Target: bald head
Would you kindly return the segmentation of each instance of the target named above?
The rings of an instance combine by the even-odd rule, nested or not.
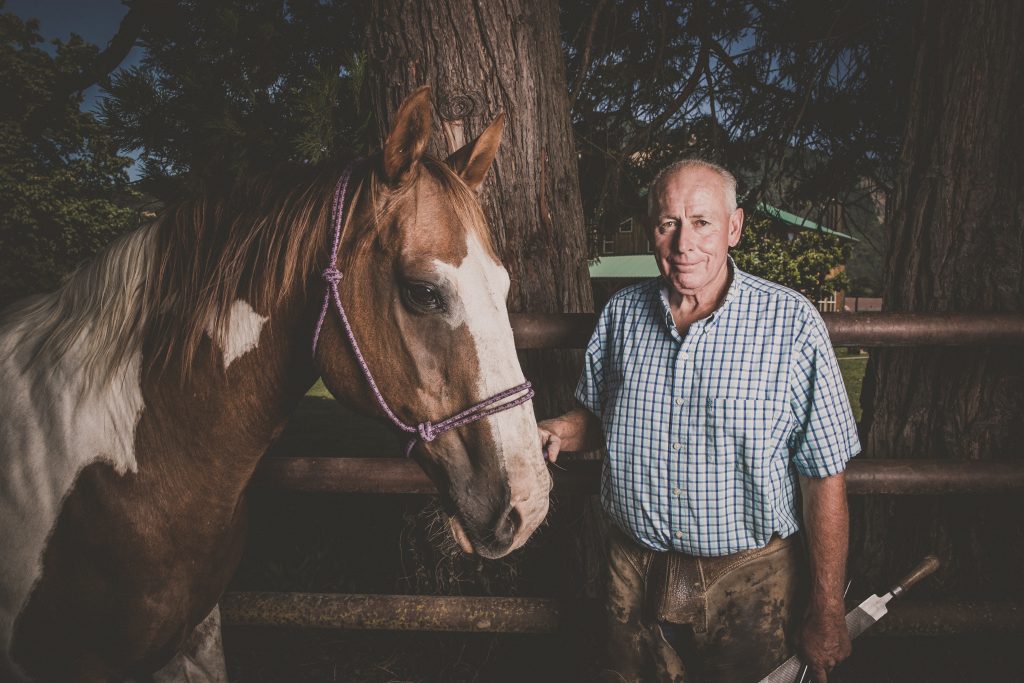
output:
[[[720,179],[726,206],[730,212],[734,211],[737,207],[736,191],[737,183],[733,174],[721,166],[712,162],[696,158],[692,158],[675,162],[667,166],[658,172],[651,184],[648,194],[648,213],[652,216],[656,205],[656,196],[663,190],[664,185],[680,174],[692,170],[701,170],[713,173]]]

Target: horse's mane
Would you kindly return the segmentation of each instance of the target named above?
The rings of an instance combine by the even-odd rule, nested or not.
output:
[[[72,348],[76,348],[75,371],[85,373],[80,387],[84,389],[108,382],[125,361],[141,348],[141,333],[146,317],[143,303],[151,265],[157,224],[148,224],[118,238],[93,259],[77,268],[55,292],[33,296],[13,304],[0,314],[0,340],[7,338],[14,341],[9,351],[25,354],[25,368],[42,365],[53,371]]]
[[[179,362],[181,379],[187,378],[205,334],[226,327],[232,303],[241,296],[256,310],[268,310],[313,281],[308,275],[325,267],[330,237],[331,199],[341,168],[335,165],[316,167],[291,167],[204,193],[171,206],[154,223],[122,236],[97,256],[74,272],[56,292],[27,300],[7,310],[0,319],[0,335],[12,326],[25,325],[21,342],[32,342],[31,363],[57,364],[80,339],[85,343],[78,370],[87,374],[85,387],[108,381],[125,360],[142,348],[144,340],[153,340],[148,367],[161,369]],[[350,207],[366,192],[376,211],[358,225],[347,225],[343,258],[348,265],[357,259],[372,258],[376,239],[366,239],[368,230],[379,234],[381,219],[414,187],[412,183],[389,189],[371,167],[351,197]],[[443,162],[425,156],[422,166],[442,187],[466,229],[479,231],[485,245],[492,244],[475,196]]]
[[[291,168],[236,183],[229,188],[184,201],[167,211],[157,238],[156,255],[145,307],[156,314],[146,336],[158,341],[150,365],[164,368],[172,358],[181,363],[182,378],[189,373],[203,337],[211,330],[224,330],[229,322],[227,318],[234,299],[243,298],[256,310],[265,312],[308,283],[307,272],[323,265],[331,207],[331,195],[339,170],[333,166],[329,168]]]

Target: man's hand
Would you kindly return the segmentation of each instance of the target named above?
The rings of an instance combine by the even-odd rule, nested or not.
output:
[[[546,427],[544,423],[552,421],[543,421],[537,424],[541,443],[541,447],[545,460],[552,463],[556,462],[559,453],[561,449],[561,438]]]
[[[799,657],[808,667],[815,683],[826,683],[828,674],[837,664],[847,658],[851,652],[851,643],[845,620],[845,606],[840,602],[838,605],[822,609],[810,608],[799,632],[797,647]]]
[[[561,451],[581,451],[599,448],[604,443],[600,420],[584,408],[579,407],[558,417],[541,421],[538,425],[541,449],[548,462],[555,462]]]

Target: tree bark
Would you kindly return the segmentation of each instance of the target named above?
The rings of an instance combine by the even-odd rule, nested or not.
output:
[[[442,159],[479,134],[499,112],[507,113],[507,125],[501,147],[481,191],[481,201],[496,247],[511,277],[510,312],[588,312],[593,310],[581,200],[557,4],[546,0],[430,0],[426,2],[375,0],[371,3],[368,42],[368,86],[381,137],[403,99],[418,86],[431,85],[435,107],[431,153]],[[539,419],[562,413],[574,405],[573,393],[582,364],[579,351],[520,351],[523,371],[538,391],[534,403]],[[559,516],[575,518],[580,527],[570,533],[558,522],[550,532],[577,549],[564,560],[574,565],[566,571],[585,594],[593,594],[598,578],[595,502],[562,501]],[[582,515],[580,505],[591,510]]]
[[[906,312],[1024,312],[1024,84],[1024,5],[993,0],[964,3],[952,1],[923,2],[914,37],[915,63],[896,192],[892,209],[884,290],[884,310]],[[953,350],[921,348],[872,352],[863,389],[865,448],[868,457],[946,458],[971,460],[1021,457],[1024,440],[1024,355],[1021,348],[970,348]],[[944,568],[920,589],[1005,600],[1024,597],[1024,507],[1019,496],[993,499],[955,498],[874,499],[865,502],[860,550],[852,554],[855,573],[866,581],[861,592],[877,590],[902,574],[928,552],[938,553]]]

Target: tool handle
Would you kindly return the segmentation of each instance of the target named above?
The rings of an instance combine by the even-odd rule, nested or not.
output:
[[[900,581],[892,592],[894,598],[910,588],[921,580],[935,572],[939,568],[940,563],[937,557],[933,555],[929,555],[924,558],[920,564]]]

